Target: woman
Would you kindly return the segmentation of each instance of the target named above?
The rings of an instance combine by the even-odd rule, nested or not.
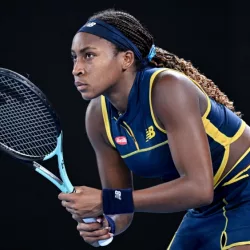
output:
[[[241,118],[241,113],[234,110],[233,104],[227,97],[212,81],[203,75],[190,63],[160,48],[155,47],[153,38],[137,19],[127,13],[110,9],[94,14],[77,33],[72,41],[73,72],[76,87],[84,100],[91,100],[86,113],[86,126],[88,137],[95,151],[103,190],[86,187],[76,187],[76,194],[58,194],[62,204],[79,223],[77,228],[85,241],[94,246],[98,246],[98,240],[107,239],[126,230],[132,222],[134,212],[167,213],[182,211],[188,211],[168,248],[172,250],[193,249],[230,249],[239,250],[250,249],[250,201],[248,172],[250,160],[250,129]],[[163,178],[164,183],[145,189],[133,190],[132,173],[146,177]],[[84,224],[82,218],[93,217],[99,218],[97,223]]]

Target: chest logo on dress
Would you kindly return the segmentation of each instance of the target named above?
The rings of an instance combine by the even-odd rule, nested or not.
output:
[[[122,145],[126,145],[127,144],[127,140],[125,136],[117,136],[119,137],[115,137],[115,140],[117,144]]]
[[[154,137],[155,137],[155,133],[156,134],[154,130],[154,128],[155,127],[151,126],[150,127],[149,126],[147,130],[146,128],[146,142],[147,142]]]

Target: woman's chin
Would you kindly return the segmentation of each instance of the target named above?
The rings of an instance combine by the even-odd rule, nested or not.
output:
[[[82,98],[87,101],[91,100],[99,96],[100,95],[97,95],[93,93],[89,93],[85,92],[86,93],[81,93]]]

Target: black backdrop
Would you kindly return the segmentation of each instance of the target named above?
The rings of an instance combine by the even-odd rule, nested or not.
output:
[[[87,102],[83,101],[73,85],[73,79],[71,74],[72,66],[70,55],[70,48],[73,35],[89,16],[100,10],[113,7],[125,10],[136,16],[151,32],[154,36],[156,45],[164,48],[192,62],[196,66],[219,86],[235,103],[237,109],[243,111],[245,121],[250,122],[250,113],[248,109],[248,62],[250,55],[248,22],[249,16],[246,9],[239,1],[232,3],[228,1],[201,1],[167,0],[155,1],[146,4],[145,1],[137,1],[127,0],[123,2],[110,0],[102,1],[27,1],[11,1],[3,0],[0,5],[0,67],[8,68],[18,72],[28,77],[44,91],[55,107],[61,119],[64,130],[64,150],[65,160],[69,175],[74,185],[87,185],[99,188],[100,182],[97,171],[94,153],[86,136],[84,125],[84,119]],[[0,205],[0,223],[1,227],[0,242],[0,249],[51,249],[60,250],[93,249],[80,238],[76,229],[76,223],[60,204],[57,198],[58,192],[57,188],[39,175],[8,157],[3,155],[0,161],[1,168],[0,177],[1,200]],[[112,244],[104,249],[126,249],[136,244],[141,249],[161,250],[166,248],[181,220],[183,213],[172,214],[136,214],[132,225],[125,233],[115,238]],[[135,176],[135,188],[141,188],[156,184],[159,180],[143,179]],[[45,165],[56,171],[56,161],[52,161]]]

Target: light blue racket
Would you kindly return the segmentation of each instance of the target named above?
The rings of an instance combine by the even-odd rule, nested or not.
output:
[[[62,132],[59,119],[56,113],[42,91],[27,79],[19,74],[7,69],[0,68],[0,149],[14,157],[26,162],[30,162],[36,172],[42,175],[56,186],[63,192],[68,193],[74,192],[74,188],[69,179],[66,172],[63,156],[62,143]],[[61,179],[35,161],[47,161],[55,156],[57,156],[59,172]],[[105,246],[112,242],[113,237],[106,240],[100,240],[98,245]],[[88,223],[96,222],[95,218],[85,218],[83,222]]]

